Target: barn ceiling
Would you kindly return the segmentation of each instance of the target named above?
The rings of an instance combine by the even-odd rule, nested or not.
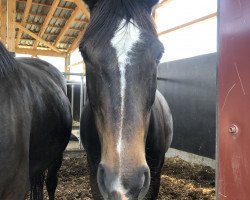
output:
[[[30,50],[40,50],[52,52],[63,53],[69,53],[75,50],[81,38],[85,31],[87,25],[89,21],[89,12],[86,5],[84,4],[82,0],[16,0],[16,32],[15,37],[16,49],[25,51],[33,52]]]

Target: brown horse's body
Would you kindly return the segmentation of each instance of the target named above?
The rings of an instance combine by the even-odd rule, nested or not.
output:
[[[66,86],[63,77],[59,71],[49,64],[38,59],[28,58],[24,58],[14,59],[4,47],[0,44],[0,126],[0,200],[19,200],[23,199],[29,188],[29,183],[31,183],[31,199],[42,199],[42,189],[44,178],[44,171],[48,168],[48,175],[46,183],[50,198],[53,199],[55,190],[57,183],[57,172],[60,167],[63,153],[69,140],[71,131],[71,120],[70,105],[66,95]]]

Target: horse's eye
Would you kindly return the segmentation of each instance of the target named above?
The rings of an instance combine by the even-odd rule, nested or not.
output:
[[[87,55],[86,52],[82,51],[84,52],[81,52],[81,54],[83,58],[83,59],[85,62],[89,60]]]
[[[163,55],[162,51],[157,57],[156,60],[156,64],[159,64],[161,59]]]

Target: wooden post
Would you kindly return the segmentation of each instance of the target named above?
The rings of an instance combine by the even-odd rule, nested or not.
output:
[[[15,30],[16,14],[16,0],[11,0],[13,1],[8,0],[7,9],[8,9],[7,20],[8,27],[7,30],[7,42],[8,50],[12,52],[15,52],[15,37],[16,33]]]
[[[1,21],[0,29],[0,33],[1,41],[6,47],[7,41],[7,0],[0,0],[0,23]]]
[[[83,61],[83,74],[87,75],[86,74],[86,65]]]
[[[70,66],[69,68],[70,62],[70,54],[66,54],[65,59],[65,71],[66,73],[70,73]],[[70,77],[71,76],[67,75],[65,76],[68,81],[70,78]]]
[[[16,12],[16,1],[4,0],[0,0],[1,8],[0,6],[1,13],[0,11],[1,19],[1,29],[0,33],[1,37],[1,40],[5,45],[8,49],[9,51],[14,52],[15,50],[15,30]]]

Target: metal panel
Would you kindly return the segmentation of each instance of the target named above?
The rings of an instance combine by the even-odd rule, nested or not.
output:
[[[209,54],[170,62],[161,64],[158,70],[158,87],[167,100],[173,115],[174,129],[174,135],[171,147],[184,151],[215,159],[215,143],[216,111],[216,69],[217,53]]]
[[[219,143],[218,151],[219,155],[218,159],[219,163],[218,186],[218,199],[237,200],[250,200],[250,113],[250,0],[221,0],[219,11],[220,15],[219,26],[219,53],[220,53],[218,74],[219,82],[219,103],[218,116],[219,122],[218,126],[219,138]]]

